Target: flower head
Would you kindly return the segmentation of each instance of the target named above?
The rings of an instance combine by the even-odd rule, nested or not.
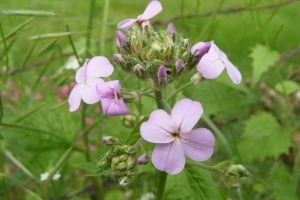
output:
[[[208,52],[204,55],[200,61],[197,66],[197,70],[202,74],[204,78],[209,79],[213,79],[219,76],[226,67],[227,72],[233,83],[238,84],[240,83],[242,78],[241,74],[237,68],[229,61],[225,53],[220,50],[214,43],[212,40],[211,45],[211,46]],[[200,42],[198,43],[192,47],[192,54],[194,49],[200,46],[202,46],[207,43]]]
[[[70,111],[72,112],[78,109],[80,105],[81,98],[85,103],[90,104],[94,104],[100,100],[99,96],[96,90],[96,85],[105,82],[100,77],[107,77],[111,75],[113,71],[113,67],[107,58],[102,56],[96,56],[91,59],[86,61],[82,67],[77,70],[76,75],[76,80],[77,84],[76,84],[71,92],[68,100],[70,107]]]
[[[118,29],[126,30],[130,28],[135,22],[138,22],[140,24],[141,24],[146,21],[147,24],[148,19],[152,18],[153,17],[162,11],[162,7],[160,2],[156,0],[152,0],[148,5],[143,14],[138,16],[137,19],[127,19],[122,21],[117,25]]]
[[[113,80],[115,81],[111,81],[96,85],[96,89],[101,100],[102,108],[103,112],[107,115],[114,116],[124,115],[131,114],[125,105],[125,104],[120,91],[120,87],[119,80]]]
[[[163,109],[156,110],[151,113],[148,121],[143,123],[142,124],[140,129],[141,135],[145,140],[153,143],[157,143],[152,153],[152,161],[155,167],[170,174],[175,174],[180,172],[184,168],[185,162],[185,154],[192,159],[198,161],[204,161],[211,157],[215,143],[215,139],[211,131],[205,128],[200,128],[192,130],[193,127],[201,117],[203,110],[200,103],[189,99],[183,99],[176,103],[171,113],[171,116],[167,114]]]

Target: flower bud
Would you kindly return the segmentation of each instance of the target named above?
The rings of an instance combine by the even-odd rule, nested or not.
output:
[[[144,154],[140,156],[137,161],[138,163],[138,164],[142,165],[147,164],[150,162],[150,158],[148,154]]]
[[[247,171],[245,167],[241,165],[233,165],[229,167],[224,171],[223,175],[227,185],[230,189],[235,190],[239,189],[241,186],[251,174]]]
[[[128,170],[127,171],[126,173],[128,177],[134,177],[138,172],[138,167],[136,164],[134,167]]]
[[[132,156],[129,156],[127,160],[126,165],[127,170],[133,168],[136,164],[137,162],[136,157]]]
[[[131,50],[133,54],[134,55],[138,55],[140,54],[142,49],[143,49],[143,39],[139,38],[141,37],[135,38],[135,36],[131,36],[134,37],[131,41]]]
[[[129,146],[127,149],[126,153],[129,155],[135,155],[137,151],[135,147],[133,146]]]
[[[121,154],[119,157],[119,161],[122,162],[123,162],[127,161],[128,157],[128,155],[126,154]]]
[[[124,102],[127,103],[134,103],[139,101],[139,94],[138,96],[137,92],[127,91],[123,91],[125,92],[122,92]]]
[[[135,124],[137,120],[136,116],[134,115],[124,115],[126,116],[121,116],[120,121],[121,119],[121,123],[125,126],[129,128],[134,128]]]
[[[120,156],[114,156],[112,159],[111,164],[114,165],[118,165],[120,161]]]
[[[183,68],[184,64],[183,61],[180,59],[176,61],[175,66],[176,67],[173,67],[171,74],[171,79],[175,80],[179,78],[180,78],[184,71],[184,66]]]
[[[169,23],[167,28],[167,32],[170,36],[174,36],[173,35],[175,32],[175,28],[173,24],[171,23]]]
[[[122,146],[120,145],[118,145],[114,147],[113,150],[114,155],[119,155],[121,151]]]
[[[103,169],[106,167],[108,167],[110,164],[109,159],[108,161],[107,157],[103,157],[98,163],[98,166]]]
[[[120,150],[121,155],[122,154],[126,154],[127,153],[127,149],[130,147],[127,145],[123,145]]]
[[[126,169],[126,162],[119,162],[118,167],[117,165],[117,170],[120,171]]]
[[[119,47],[123,45],[126,45],[127,43],[127,39],[125,35],[119,30],[116,32],[116,45]]]
[[[165,64],[167,65],[172,63],[173,59],[173,49],[172,47],[174,46],[170,45],[164,50],[163,54],[164,56],[164,64]]]
[[[119,142],[117,138],[110,136],[104,136],[102,140],[103,143],[108,146],[114,146],[119,144]]]
[[[195,85],[199,85],[206,79],[201,75],[202,74],[198,72],[193,76],[192,76],[191,80],[194,84]]]
[[[197,48],[193,53],[195,57],[196,58],[200,59],[209,51],[211,47],[211,43],[209,42],[208,42],[203,45]]]
[[[114,61],[119,65],[124,62],[125,62],[123,58],[120,54],[115,53],[113,56]]]
[[[138,79],[143,80],[147,80],[147,76],[146,72],[143,67],[139,64],[135,65],[133,70],[134,72],[134,73]]]
[[[116,154],[112,151],[114,150],[109,150],[105,155],[105,157],[109,160],[113,159],[111,158]]]
[[[166,90],[167,86],[167,74],[166,69],[164,65],[161,65],[159,69],[158,68],[157,79],[158,77],[157,81],[154,82],[154,86],[156,90],[161,91],[162,91],[162,92]]]
[[[121,177],[119,184],[121,187],[124,187],[128,185],[132,180],[133,179],[126,176],[122,178]]]

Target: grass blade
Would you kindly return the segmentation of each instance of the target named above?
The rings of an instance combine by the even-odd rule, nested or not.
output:
[[[6,40],[12,37],[17,34],[19,30],[20,30],[24,27],[28,25],[34,18],[32,17],[30,18],[24,22],[19,25],[15,28],[9,33],[5,36],[5,38]],[[0,39],[0,41],[3,41],[3,39]]]
[[[3,42],[4,47],[4,51],[6,59],[6,67],[4,75],[1,83],[0,84],[1,86],[4,82],[5,83],[9,67],[9,62],[8,51],[6,43],[6,39],[4,35],[1,22],[0,23],[0,29],[1,35]]]
[[[72,34],[69,32],[60,32],[58,33],[51,33],[43,34],[32,36],[29,38],[30,40],[41,39],[54,38],[58,37],[62,37],[67,36]]]
[[[53,12],[37,10],[23,10],[19,9],[21,10],[2,10],[2,13],[6,15],[21,15],[38,16],[52,16],[56,14]]]

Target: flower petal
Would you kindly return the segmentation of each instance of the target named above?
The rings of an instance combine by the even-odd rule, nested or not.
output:
[[[119,29],[126,30],[130,28],[137,20],[138,19],[128,19],[124,20],[119,23],[118,22],[117,28]]]
[[[101,98],[101,103],[103,112],[107,115],[112,116],[117,116],[130,114],[130,113],[123,100],[124,99],[119,99],[116,104],[115,100],[114,102],[114,99],[103,98],[102,100]]]
[[[204,55],[200,61],[197,66],[197,69],[203,76],[204,77],[208,79],[213,79],[217,77],[221,74],[225,67],[224,63],[223,62],[220,58],[218,54],[214,51],[209,51],[208,53]]]
[[[85,83],[81,83],[80,86],[80,91],[81,97],[84,102],[88,104],[93,104],[99,101],[100,99],[100,98],[96,90],[96,83],[92,82],[89,82]]]
[[[185,164],[185,160],[184,151],[179,139],[177,139],[172,142],[167,144],[157,144],[152,153],[152,161],[155,167],[160,170],[166,172],[170,174],[176,174],[183,170]]]
[[[107,77],[111,75],[114,69],[107,58],[102,56],[97,56],[88,61],[86,69],[86,76],[89,77]]]
[[[76,74],[75,79],[77,83],[81,83],[85,81],[85,77],[86,77],[85,73],[86,69],[87,61],[85,61],[84,65],[77,70]]]
[[[69,107],[70,112],[76,111],[79,108],[81,100],[80,87],[79,83],[78,85],[77,83],[74,88],[72,90],[69,97],[68,101],[70,108]]]
[[[111,99],[115,98],[114,97],[114,94],[110,87],[107,87],[109,86],[105,83],[101,83],[103,84],[97,84],[96,87],[97,92],[100,97],[100,99],[106,98]]]
[[[140,128],[141,136],[147,141],[154,143],[167,143],[171,142],[175,139],[174,138],[171,133],[177,132],[177,128],[175,124],[169,115],[163,110],[159,109],[154,111],[150,114],[149,119],[147,122],[142,123],[141,127]]]
[[[144,12],[140,18],[140,20],[147,20],[153,17],[162,11],[162,6],[160,2],[156,0],[154,0],[150,2],[146,8]]]
[[[205,128],[199,128],[186,132],[180,133],[181,138],[181,143],[183,147],[184,151],[185,154],[192,159],[198,161],[202,161],[206,160],[212,156],[214,149],[215,142],[215,138],[211,131]]]
[[[242,79],[242,77],[240,72],[229,60],[225,60],[225,62],[224,60],[225,66],[227,70],[227,72],[229,76],[235,85],[236,84],[240,84],[240,83]]]
[[[196,50],[202,47],[205,43],[206,42],[199,42],[195,44],[191,49],[191,53],[194,54]]]
[[[184,132],[189,131],[193,128],[200,118],[203,112],[203,110],[202,106],[199,102],[193,101],[189,99],[183,99],[179,101],[178,101],[173,108],[171,113],[171,117],[176,124],[177,127],[180,132]]]

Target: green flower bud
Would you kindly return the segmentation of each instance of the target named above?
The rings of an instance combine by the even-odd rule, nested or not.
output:
[[[130,147],[127,145],[123,145],[120,150],[121,155],[122,154],[126,154],[127,153],[127,149]]]
[[[128,155],[127,154],[123,154],[119,156],[120,162],[126,162],[128,158]]]
[[[197,72],[191,79],[191,80],[194,84],[195,85],[200,85],[205,79],[202,75],[201,73]]]
[[[136,164],[134,167],[126,171],[128,172],[126,173],[128,177],[134,177],[138,172],[138,167]]]
[[[118,164],[120,161],[120,156],[115,156],[114,158],[113,156],[111,163],[114,165],[118,165]]]
[[[127,91],[123,91],[122,93],[124,102],[127,103],[134,103],[139,101],[139,94],[138,96],[137,92]]]
[[[114,155],[119,155],[120,152],[122,147],[121,145],[118,145],[114,147],[113,150]]]
[[[191,51],[186,51],[182,53],[181,58],[184,63],[188,63],[192,60],[190,59],[193,59],[193,57],[191,53],[189,52]]]
[[[247,171],[245,167],[241,165],[232,165],[225,170],[223,175],[226,182],[226,183],[230,189],[235,190],[239,189],[241,186],[251,174]]]
[[[119,183],[121,187],[124,187],[128,185],[132,180],[133,179],[126,176],[122,178],[121,178]]]
[[[128,146],[126,153],[129,155],[135,155],[137,151],[135,147],[134,146],[130,146],[129,148]]]
[[[134,167],[135,165],[136,167],[137,162],[136,157],[132,156],[129,156],[126,162],[126,166],[127,170],[128,170]]]
[[[126,169],[126,162],[120,162],[117,167],[117,170],[120,171]]]
[[[112,151],[114,150],[109,150],[105,155],[105,157],[109,160],[113,159],[111,158],[116,154]]]
[[[98,166],[103,169],[109,166],[110,164],[109,160],[105,157],[104,157],[98,162]]]
[[[134,72],[134,73],[138,79],[143,80],[141,81],[147,80],[147,74],[144,68],[139,64],[135,65],[133,70]]]
[[[142,41],[141,37],[136,38],[134,37],[136,36],[131,36],[135,38],[133,39],[131,41],[131,51],[132,51],[134,55],[139,55],[141,51],[143,48],[143,39]]]
[[[171,64],[173,61],[173,47],[174,46],[170,45],[165,49],[164,49],[163,53],[164,57],[164,61],[165,65]]]
[[[119,144],[119,142],[117,138],[110,136],[104,136],[102,140],[102,142],[106,145],[111,146],[115,146],[115,145]]]
[[[121,123],[125,126],[129,128],[134,128],[135,124],[136,124],[137,118],[135,115],[124,115],[126,116],[121,116],[120,121],[121,119]]]
[[[158,66],[152,63],[149,63],[146,68],[147,76],[149,78],[156,78],[157,76]]]

